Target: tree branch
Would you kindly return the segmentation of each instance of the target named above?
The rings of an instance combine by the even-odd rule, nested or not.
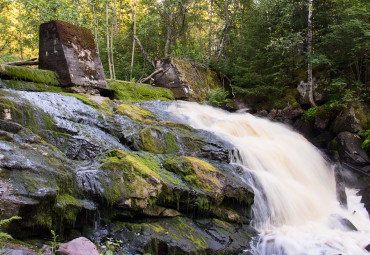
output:
[[[140,49],[140,50],[144,56],[146,61],[149,62],[152,67],[155,68],[155,64],[154,62],[149,55],[145,50],[142,45],[140,41],[136,35],[134,35],[134,39],[138,45]]]

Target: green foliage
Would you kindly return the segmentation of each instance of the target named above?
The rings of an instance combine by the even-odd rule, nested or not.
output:
[[[217,88],[212,90],[211,90],[208,97],[208,103],[211,105],[218,107],[225,107],[226,105],[230,100],[226,98],[228,94],[228,92],[222,88]]]
[[[369,156],[370,152],[370,129],[368,129],[364,131],[359,133],[359,134],[364,140],[361,146],[367,153]]]
[[[314,107],[310,108],[306,111],[304,113],[302,117],[303,120],[307,122],[309,122],[314,120],[317,114],[320,109],[320,107]]]
[[[0,237],[0,241],[3,241],[9,239],[13,239],[13,237],[7,233],[2,231],[1,230],[4,226],[8,224],[14,220],[18,220],[22,218],[18,216],[12,216],[11,218],[0,220]]]

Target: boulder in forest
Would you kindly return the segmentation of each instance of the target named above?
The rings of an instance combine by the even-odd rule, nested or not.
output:
[[[216,73],[205,66],[190,61],[171,58],[157,60],[154,68],[158,71],[161,67],[164,70],[154,76],[154,84],[157,86],[168,88],[174,93],[176,99],[188,99],[194,101],[205,101],[211,89],[222,87],[222,85]]]
[[[309,105],[308,93],[309,89],[308,83],[301,80],[299,84],[297,85],[297,89],[299,93],[299,95],[298,102],[302,105]],[[323,102],[325,99],[326,95],[320,91],[322,87],[321,83],[315,78],[317,77],[313,77],[313,81],[314,91],[313,95],[315,103],[316,102]]]
[[[366,153],[361,147],[362,142],[360,137],[356,134],[355,134],[348,132],[340,132],[336,138],[336,141],[338,149],[339,154],[341,158],[341,159],[350,164],[359,165],[366,165],[370,163],[369,159]]]
[[[41,24],[40,29],[39,62],[39,68],[54,71],[57,73],[61,85],[67,87],[76,85],[84,87],[88,89],[108,89],[101,61],[91,32],[89,29],[75,25],[62,21],[56,20]]]
[[[356,133],[362,131],[363,127],[361,126],[360,121],[356,116],[355,111],[353,107],[350,107],[349,111],[346,113],[339,115],[335,120],[333,126],[333,131],[334,133],[338,133],[347,131],[352,133]]]

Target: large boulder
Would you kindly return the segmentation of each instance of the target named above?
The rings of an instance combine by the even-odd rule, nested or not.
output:
[[[211,89],[222,87],[222,85],[216,73],[205,66],[189,61],[172,58],[163,59],[157,60],[155,68],[157,70],[161,68],[164,71],[155,75],[155,85],[158,86],[168,88],[172,91],[176,99],[187,99],[200,102],[206,100]]]
[[[91,32],[89,29],[71,24],[63,21],[54,20],[40,25],[39,68],[54,71],[58,74],[59,80],[62,86],[81,86],[90,89],[108,89],[101,61]]]
[[[347,132],[355,133],[359,132],[363,130],[363,128],[360,123],[360,120],[356,117],[354,108],[350,107],[349,111],[346,113],[339,115],[335,120],[333,126],[333,131],[334,133]]]
[[[350,164],[364,166],[370,163],[369,159],[366,153],[361,147],[362,141],[360,137],[356,134],[355,134],[348,132],[340,132],[336,138],[337,146],[339,154],[341,158],[341,159]]]

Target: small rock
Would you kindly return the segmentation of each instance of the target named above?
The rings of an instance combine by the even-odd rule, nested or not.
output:
[[[57,253],[59,255],[99,255],[99,253],[96,247],[91,241],[84,237],[80,237],[78,238],[73,240],[69,242],[63,244],[59,246]]]
[[[366,251],[370,252],[370,244],[368,244],[365,248]]]
[[[181,214],[181,213],[175,210],[171,209],[165,209],[161,214],[161,216],[166,217],[173,217],[180,216]]]

